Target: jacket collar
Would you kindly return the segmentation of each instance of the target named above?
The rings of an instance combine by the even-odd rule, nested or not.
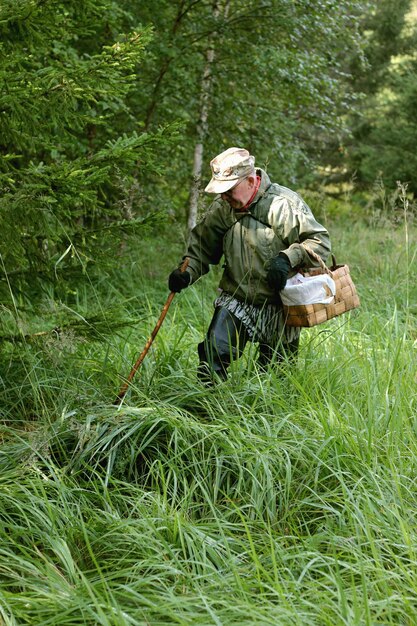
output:
[[[268,175],[263,169],[257,168],[256,172],[257,176],[260,176],[261,180],[258,190],[256,194],[252,200],[251,204],[244,209],[232,209],[233,213],[240,218],[241,217],[246,214],[251,214],[251,210],[256,204],[265,194],[271,185],[271,181]]]
[[[257,175],[261,177],[261,183],[257,193],[254,199],[253,200],[252,204],[258,201],[266,192],[271,185],[271,181],[267,173],[263,170],[259,168],[256,171]]]

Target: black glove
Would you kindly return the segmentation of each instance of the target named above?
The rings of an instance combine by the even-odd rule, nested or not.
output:
[[[189,285],[191,280],[191,275],[186,271],[182,271],[177,267],[169,276],[168,284],[170,291],[178,293]]]
[[[286,255],[279,255],[279,256],[272,258],[269,265],[266,278],[269,285],[274,291],[281,291],[285,286],[291,266],[289,261]]]

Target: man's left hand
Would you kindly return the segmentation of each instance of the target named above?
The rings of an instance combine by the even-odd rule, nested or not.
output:
[[[271,259],[267,273],[266,279],[270,287],[275,291],[281,291],[285,286],[291,267],[290,263],[287,257],[283,254],[278,256]]]

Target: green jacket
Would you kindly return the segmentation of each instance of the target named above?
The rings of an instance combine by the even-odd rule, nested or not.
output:
[[[310,209],[298,194],[271,181],[264,170],[257,170],[257,174],[261,176],[261,183],[258,191],[248,210],[244,212],[232,209],[227,202],[217,196],[203,217],[191,232],[187,254],[189,261],[188,269],[193,282],[209,271],[209,266],[218,264],[224,254],[224,272],[219,285],[221,289],[244,301],[258,304],[279,302],[279,295],[269,287],[266,278],[269,261],[283,251],[287,255],[294,273],[301,267],[309,267],[317,265],[299,243],[304,242],[325,261],[331,251],[328,231],[316,221]]]

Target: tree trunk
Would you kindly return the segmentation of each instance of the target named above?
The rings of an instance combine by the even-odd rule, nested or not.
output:
[[[163,57],[159,73],[155,81],[154,87],[145,116],[145,131],[149,130],[159,99],[161,86],[167,73],[173,58],[173,56]],[[183,19],[193,5],[193,1],[187,8],[185,0],[179,0],[177,13],[173,24],[169,41],[169,45],[174,45],[175,38],[180,28]]]
[[[200,97],[200,108],[199,119],[197,125],[197,139],[194,150],[193,173],[190,196],[188,219],[188,229],[189,231],[195,226],[197,217],[198,207],[198,203],[200,192],[202,168],[203,162],[204,142],[208,128],[208,115],[210,103],[212,76],[211,71],[211,67],[214,60],[214,48],[210,47],[206,52],[206,60],[202,79]]]
[[[218,39],[218,34],[215,29],[208,41],[208,46],[206,51],[204,68],[202,77],[200,93],[200,103],[199,118],[197,123],[196,142],[194,151],[193,172],[190,194],[188,217],[188,233],[195,226],[197,218],[199,198],[200,194],[202,168],[203,164],[204,143],[208,129],[208,116],[212,92],[212,68],[215,56],[215,43]],[[213,0],[213,17],[217,20],[220,14],[222,4],[221,0]],[[229,0],[226,0],[223,9],[224,13],[224,17],[227,17],[229,6]]]

